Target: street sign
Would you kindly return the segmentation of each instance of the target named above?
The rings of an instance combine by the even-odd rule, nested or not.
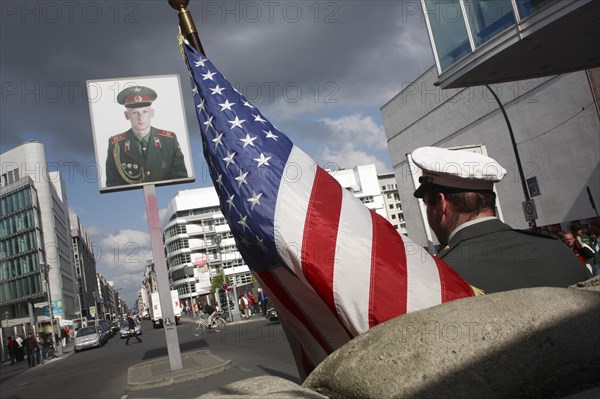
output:
[[[96,307],[94,306],[90,306],[89,309],[90,316],[94,318],[96,317]]]
[[[531,200],[525,201],[522,204],[525,217],[526,221],[532,221],[537,219],[538,218],[535,206],[534,200],[532,198]]]
[[[38,302],[40,303],[35,303],[34,306],[36,308],[42,308],[48,306],[48,302]]]

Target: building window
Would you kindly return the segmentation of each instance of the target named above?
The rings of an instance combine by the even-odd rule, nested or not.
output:
[[[439,67],[442,72],[467,55],[471,53],[471,47],[464,18],[459,0],[424,0],[427,21],[431,30],[432,41],[434,44],[437,57],[439,61]]]

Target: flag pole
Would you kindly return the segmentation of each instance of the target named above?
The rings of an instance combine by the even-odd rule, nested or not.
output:
[[[190,44],[190,45],[203,54],[206,55],[201,42],[196,28],[190,12],[186,8],[189,3],[189,0],[168,0],[171,7],[179,11],[179,23],[182,33],[184,37]]]

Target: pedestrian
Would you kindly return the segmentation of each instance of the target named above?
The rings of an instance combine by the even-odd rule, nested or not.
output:
[[[8,336],[6,347],[10,359],[11,365],[14,365],[16,361],[16,351],[17,345],[16,340],[13,339],[12,336]]]
[[[35,339],[37,343],[36,354],[36,358],[38,366],[39,365],[43,364],[44,356],[43,358],[43,353],[44,341],[39,332],[36,332]]]
[[[36,367],[36,361],[37,357],[36,352],[39,348],[37,342],[33,336],[34,335],[30,332],[24,342],[29,367]]]
[[[262,288],[258,288],[259,296],[258,294],[259,302],[260,306],[261,304],[262,312],[263,316],[266,316],[267,312],[267,305],[268,299],[264,292]]]
[[[248,318],[247,305],[247,298],[245,298],[245,294],[242,294],[240,298],[239,299],[239,307],[242,319],[243,318]]]
[[[15,340],[17,345],[16,346],[15,352],[16,360],[20,362],[20,361],[24,361],[25,358],[24,353],[24,341],[20,334],[16,334],[16,336]]]
[[[249,291],[247,295],[248,305],[248,316],[251,318],[254,310],[254,297],[250,291]]]
[[[580,261],[589,271],[591,273],[593,273],[592,263],[593,263],[595,253],[592,247],[585,243],[581,235],[576,235],[572,232],[565,232],[562,234],[563,240],[566,245],[571,249],[573,253]]]
[[[474,287],[489,293],[539,286],[566,287],[589,278],[587,271],[557,239],[530,231],[517,230],[502,222],[496,216],[496,195],[492,188],[506,175],[506,170],[495,160],[482,154],[463,150],[451,150],[433,147],[421,147],[412,152],[412,160],[424,172],[419,180],[421,184],[414,193],[415,197],[422,199],[425,204],[428,223],[442,246],[438,255]]]
[[[151,126],[151,121],[154,116],[154,109],[151,104],[157,99],[157,94],[153,89],[142,86],[133,86],[122,90],[117,97],[117,102],[125,107],[124,116],[131,123],[131,128],[125,132],[112,136],[109,140],[108,151],[106,163],[106,187],[184,178],[188,176],[183,154],[175,133]]]
[[[129,342],[130,338],[134,337],[137,339],[138,343],[142,343],[142,341],[136,333],[135,330],[136,325],[130,313],[129,312],[127,317],[128,327],[128,336],[126,340],[126,345],[129,345]]]

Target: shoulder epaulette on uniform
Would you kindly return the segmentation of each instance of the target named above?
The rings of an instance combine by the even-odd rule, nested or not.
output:
[[[156,129],[158,135],[170,138],[172,138],[176,135],[172,132],[166,131],[164,130]]]
[[[126,133],[122,133],[111,137],[110,140],[111,143],[113,144],[118,142],[121,141],[126,138]]]

